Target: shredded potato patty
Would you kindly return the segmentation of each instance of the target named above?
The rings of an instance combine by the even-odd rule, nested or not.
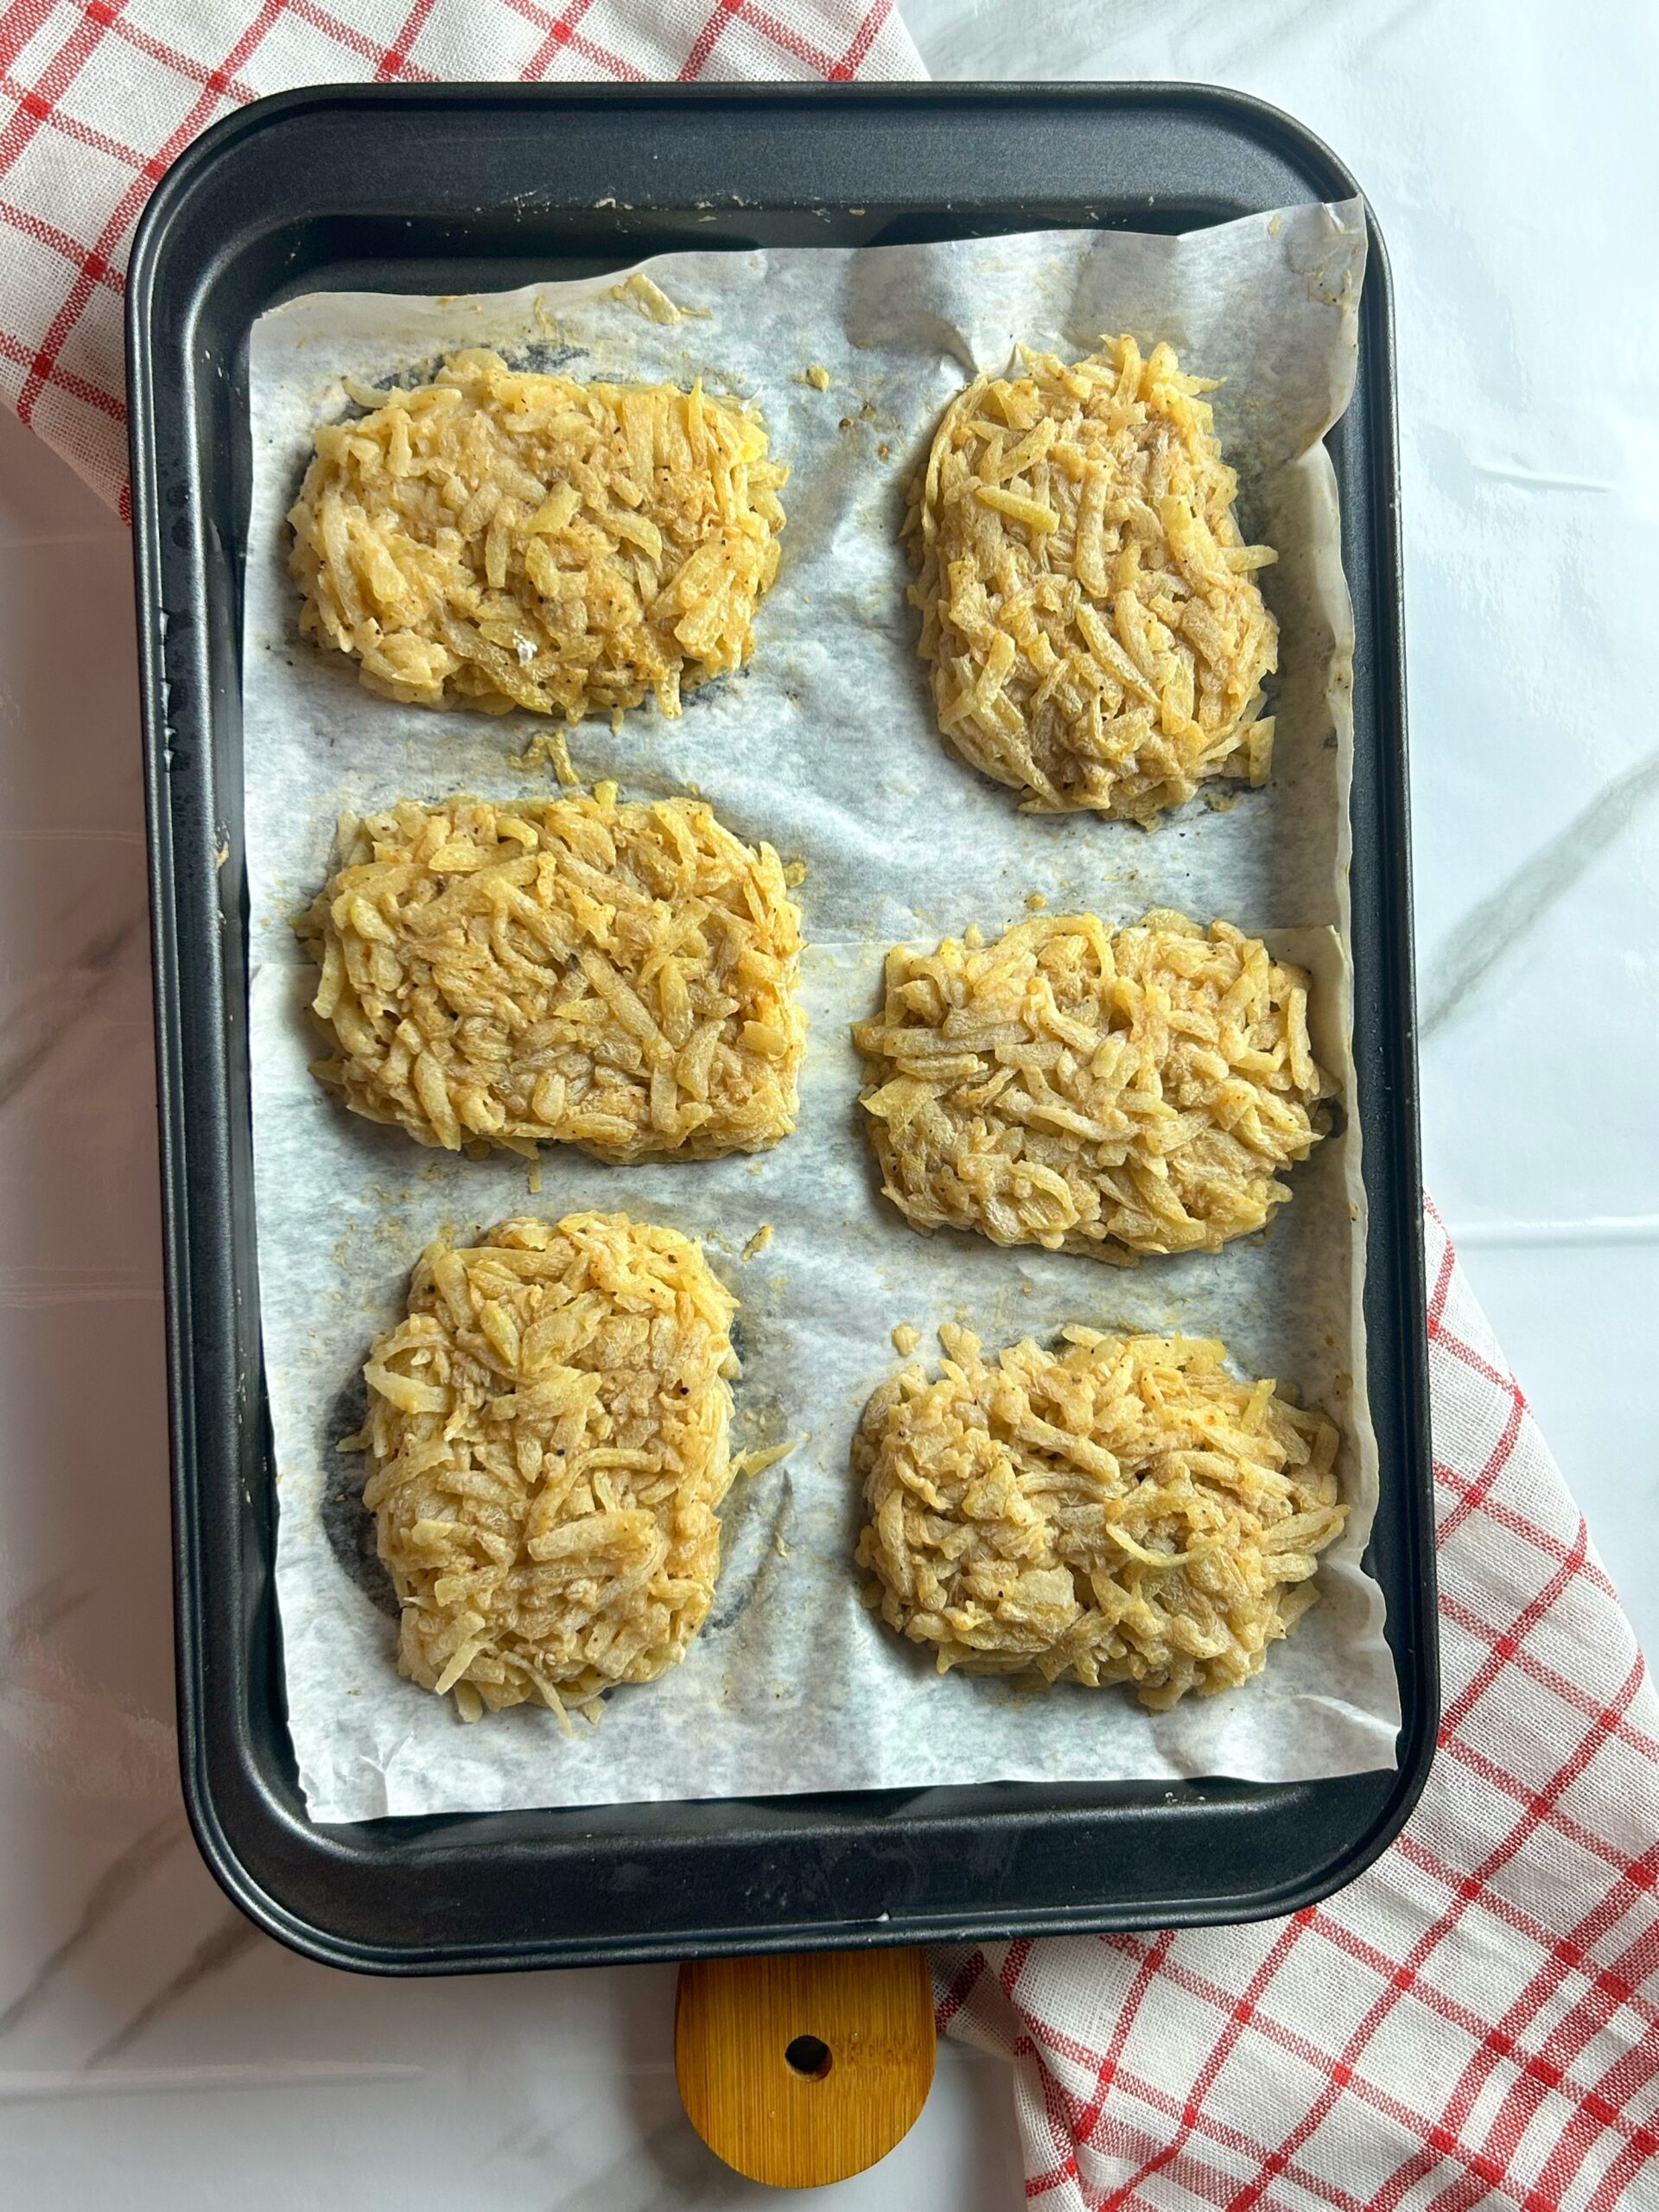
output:
[[[1263,944],[1217,920],[1206,931],[1178,913],[1158,909],[1137,925],[1112,930],[1093,915],[1033,918],[989,945],[947,939],[931,955],[897,947],[887,956],[883,1014],[853,1027],[868,1075],[861,1101],[890,1198],[918,1230],[943,1225],[978,1231],[1001,1245],[1037,1244],[1121,1263],[1138,1255],[1217,1249],[1227,1240],[1260,1229],[1290,1193],[1277,1172],[1306,1157],[1324,1130],[1319,1104],[1335,1087],[1313,1058],[1306,1024],[1307,974],[1273,960]]]
[[[868,1405],[853,1447],[868,1514],[855,1559],[874,1579],[867,1599],[893,1629],[937,1650],[938,1666],[1070,1679],[1090,1687],[1128,1681],[1154,1710],[1243,1683],[1313,1601],[1318,1554],[1338,1535],[1346,1516],[1333,1470],[1338,1432],[1324,1415],[1289,1405],[1273,1382],[1235,1380],[1218,1341],[1112,1336],[1071,1326],[1058,1353],[1026,1340],[987,1365],[976,1338],[951,1327],[940,1331],[949,1355],[937,1380],[915,1364],[880,1387]]]
[[[785,468],[770,461],[766,429],[757,411],[671,385],[633,387],[511,371],[493,352],[469,349],[449,357],[431,385],[380,392],[347,385],[365,414],[315,431],[315,454],[289,519],[295,533],[289,569],[302,594],[302,632],[356,658],[367,688],[408,703],[468,702],[496,712],[519,707],[569,719],[632,708],[652,694],[667,716],[680,713],[680,690],[743,664],[753,652],[754,608],[777,572]]]
[[[1233,512],[1237,479],[1223,462],[1205,393],[1214,383],[1185,374],[1166,343],[1143,359],[1133,339],[1122,336],[1075,365],[1021,349],[1023,375],[978,377],[948,408],[912,494],[906,532],[919,576],[912,587],[942,734],[970,766],[1023,791],[1035,810],[1090,809],[1149,826],[1161,810],[1189,799],[1203,779],[1227,776],[1266,782],[1274,725],[1260,715],[1262,679],[1276,666],[1277,631],[1251,573],[1277,558],[1269,547],[1244,545]]]
[[[342,817],[331,880],[296,926],[321,972],[313,1009],[332,1032],[335,1050],[314,1070],[355,1111],[436,1147],[499,1146],[533,1155],[538,1141],[569,1141],[612,1161],[658,1154],[700,1158],[767,1147],[793,1129],[806,1024],[794,997],[800,954],[799,918],[775,851],[746,847],[699,801],[620,803],[608,783],[587,794],[511,806],[465,797],[431,807],[408,801],[371,818]]]
[[[376,1516],[378,1548],[402,1605],[399,1671],[440,1695],[454,1689],[463,1718],[533,1699],[558,1712],[616,1683],[649,1681],[680,1658],[709,1611],[719,1567],[719,1506],[730,1484],[730,1324],[737,1306],[690,1239],[618,1215],[583,1214],[560,1221],[509,1220],[470,1249],[435,1241],[414,1270],[405,1319],[376,1342],[364,1371],[371,1393],[365,1503]]]

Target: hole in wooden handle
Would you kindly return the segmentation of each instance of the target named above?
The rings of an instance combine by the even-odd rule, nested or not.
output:
[[[822,2080],[829,2074],[833,2062],[833,2056],[828,2045],[819,2038],[808,2033],[795,2037],[787,2045],[785,2053],[786,2062],[794,2072],[811,2080]]]

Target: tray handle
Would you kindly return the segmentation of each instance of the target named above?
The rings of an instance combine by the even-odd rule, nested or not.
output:
[[[918,1947],[705,1961],[681,1966],[677,1993],[675,2057],[679,2094],[693,2126],[712,2150],[739,2173],[769,2186],[796,2188],[822,2186],[861,2172],[883,2157],[909,2132],[926,2099],[934,2072],[936,2035],[931,1991],[925,1953]]]

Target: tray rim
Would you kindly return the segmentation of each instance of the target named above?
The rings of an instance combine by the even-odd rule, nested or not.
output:
[[[1100,84],[664,85],[469,83],[308,86],[272,95],[221,119],[183,151],[152,195],[136,232],[127,287],[130,441],[149,848],[172,1449],[180,1758],[187,1812],[200,1849],[228,1895],[256,1922],[289,1947],[329,1964],[391,1974],[512,1969],[528,1965],[622,1963],[696,1955],[1083,1931],[1094,1927],[1213,1923],[1216,1912],[1170,1901],[1151,1922],[1060,1907],[984,1913],[970,1927],[910,1916],[887,1929],[841,1920],[702,1932],[692,1943],[645,1930],[631,1940],[535,1944],[389,1945],[359,1942],[293,1913],[246,1865],[221,1816],[201,1723],[206,1660],[193,1510],[200,1446],[192,1390],[191,1191],[186,1070],[181,1060],[181,943],[173,902],[175,855],[168,791],[168,676],[149,613],[163,607],[162,576],[172,564],[162,545],[156,382],[148,324],[174,213],[205,175],[245,137],[332,110],[519,109],[1007,107],[1020,102],[1071,108],[1196,111],[1325,175],[1343,198],[1360,189],[1343,163],[1298,121],[1267,103],[1222,87],[1149,81]],[[1230,1920],[1280,1916],[1319,1901],[1370,1866],[1400,1831],[1421,1791],[1433,1758],[1439,1698],[1434,1632],[1432,1483],[1427,1462],[1427,1338],[1419,1334],[1400,1344],[1415,1442],[1414,1522],[1408,1527],[1418,1575],[1414,1700],[1385,1808],[1343,1857],[1279,1889],[1235,1900]],[[1376,680],[1393,703],[1399,734],[1394,887],[1401,894],[1391,954],[1404,996],[1406,1056],[1394,1118],[1411,1185],[1420,1200],[1406,794],[1402,597],[1398,546],[1398,454],[1394,410],[1392,298],[1385,245],[1368,206],[1371,264],[1367,287],[1386,342],[1378,370],[1386,475],[1385,568],[1375,601],[1389,649]],[[1404,1230],[1399,1257],[1416,1319],[1426,1313],[1421,1213]],[[802,1812],[839,1799],[737,1800],[769,1816],[753,1830],[753,1848],[790,1828],[777,1808]],[[315,1857],[328,1857],[332,1834],[300,1820],[289,1824]],[[975,1818],[997,1826],[1041,1816],[991,1807]],[[1045,1789],[1064,1819],[1068,1785],[1033,1785]],[[1250,1785],[1257,1796],[1334,1785]],[[1113,1817],[1079,1805],[1080,1822]],[[950,203],[969,217],[974,202],[966,196]],[[786,209],[807,203],[781,200],[761,204]],[[689,1852],[702,1839],[677,1840]]]

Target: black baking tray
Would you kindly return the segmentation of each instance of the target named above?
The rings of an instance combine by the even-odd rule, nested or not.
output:
[[[1301,1909],[1354,1877],[1396,1834],[1422,1785],[1434,1744],[1437,1681],[1406,783],[1406,730],[1389,276],[1374,224],[1354,401],[1331,437],[1356,614],[1353,912],[1357,1091],[1370,1213],[1368,1383],[1382,1475],[1370,1563],[1383,1588],[1404,1708],[1397,1771],[1294,1786],[1017,1784],[387,1820],[320,1829],[306,1821],[286,1727],[273,1564],[276,1489],[261,1359],[249,1094],[239,674],[243,544],[249,499],[247,334],[263,309],[311,289],[483,291],[613,267],[671,249],[903,242],[1060,226],[1184,231],[1284,204],[1351,196],[1356,181],[1324,146],[1284,114],[1228,91],[1158,84],[1047,86],[384,86],[313,89],[255,103],[197,140],[156,190],[134,245],[129,288],[131,453],[151,862],[171,1373],[181,1755],[185,1796],[200,1847],[230,1895],[271,1934],[323,1961],[393,1973],[453,1971],[1238,1921]]]

